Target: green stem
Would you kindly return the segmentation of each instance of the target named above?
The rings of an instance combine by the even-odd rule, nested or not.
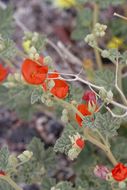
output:
[[[107,145],[105,141],[105,144],[104,144],[100,142],[96,139],[90,135],[88,131],[90,129],[85,128],[84,132],[85,136],[89,142],[90,142],[98,147],[105,152],[106,155],[110,161],[113,165],[114,167],[117,163],[117,161],[112,153],[110,149]]]
[[[94,29],[95,25],[98,21],[99,7],[96,3],[93,3],[93,12],[94,10],[93,15],[93,27]],[[94,53],[96,58],[96,62],[98,67],[98,69],[102,70],[103,67],[101,58],[100,53],[97,48],[94,48]],[[96,44],[98,44],[97,39],[96,40]]]
[[[19,187],[9,176],[5,175],[6,176],[0,176],[0,179],[2,179],[6,181],[7,183],[8,181],[8,185],[9,184],[16,190],[21,190],[23,189]]]

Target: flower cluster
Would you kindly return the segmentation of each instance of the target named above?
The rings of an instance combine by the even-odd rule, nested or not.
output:
[[[59,79],[60,76],[59,73],[54,71],[54,73],[48,73],[49,69],[47,65],[45,65],[44,57],[39,57],[37,60],[27,59],[26,58],[22,65],[22,74],[26,82],[33,85],[42,85],[44,91],[50,91],[50,93],[59,98],[62,99],[66,98],[66,97],[68,94],[69,90],[69,86],[66,81]]]
[[[85,37],[85,42],[87,43],[92,47],[93,47],[97,45],[96,42],[96,38],[101,37],[103,37],[105,34],[105,32],[107,28],[107,26],[99,23],[96,23],[94,27],[93,33],[89,34]]]
[[[107,26],[99,23],[96,23],[94,28],[94,32],[97,37],[103,37],[105,35],[105,31],[107,28]]]

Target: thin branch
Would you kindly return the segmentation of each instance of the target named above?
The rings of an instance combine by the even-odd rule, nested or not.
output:
[[[127,20],[127,17],[121,15],[117,13],[114,13],[114,16],[116,16],[125,20]]]
[[[109,107],[105,106],[106,109],[110,112],[113,117],[121,118],[125,118],[123,117],[127,116],[127,111],[123,114],[119,115],[112,112],[112,111]]]
[[[121,89],[121,90],[118,85],[119,78],[118,77],[121,77],[120,75],[121,75],[121,69],[120,69],[120,73],[119,73],[119,62],[118,62],[118,56],[117,56],[117,59],[115,63],[116,64],[116,73],[115,73],[115,86],[120,95],[124,104],[127,105],[127,100]],[[120,74],[120,75],[119,74]],[[120,79],[121,80],[121,79]]]

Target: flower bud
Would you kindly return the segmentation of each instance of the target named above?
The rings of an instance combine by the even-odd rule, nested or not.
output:
[[[19,73],[15,73],[14,76],[15,80],[19,82],[21,82],[21,75]]]
[[[31,41],[30,40],[26,40],[24,41],[23,41],[22,45],[26,53],[27,51],[27,54],[30,50]]]
[[[95,175],[96,176],[102,179],[106,180],[107,179],[107,175],[110,171],[109,170],[106,166],[101,165],[97,165],[94,169],[94,173]]]
[[[32,46],[29,51],[31,52],[29,53],[36,54],[37,52],[37,51],[35,47],[33,46]]]
[[[119,188],[121,189],[125,189],[126,187],[126,183],[124,182],[119,182]]]
[[[105,88],[102,87],[99,92],[99,94],[102,100],[105,100],[107,97],[107,90],[106,92]]]
[[[110,54],[108,50],[103,50],[101,53],[101,54],[103,58],[107,58],[111,55]]]
[[[37,52],[36,54],[35,52],[34,59],[38,61],[40,56]]]
[[[18,156],[18,159],[22,162],[24,162],[30,160],[33,155],[33,152],[27,150],[25,151],[21,154]]]
[[[46,56],[44,59],[44,63],[48,65],[51,64],[53,63],[51,62],[53,62],[51,57],[50,56]]]
[[[113,99],[113,94],[111,90],[107,92],[107,103],[110,103]]]

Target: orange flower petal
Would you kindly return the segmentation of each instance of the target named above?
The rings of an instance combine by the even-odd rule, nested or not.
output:
[[[80,111],[83,115],[83,116],[87,116],[91,115],[91,112],[89,112],[88,107],[88,105],[86,104],[79,104],[77,108],[79,112]],[[76,119],[79,125],[82,126],[82,119],[77,113],[76,115]]]
[[[4,81],[6,78],[8,74],[8,69],[3,67],[2,63],[1,65],[0,63],[0,82]]]
[[[54,79],[55,85],[51,90],[50,92],[55,96],[61,99],[63,99],[67,96],[69,89],[69,87],[67,83],[65,83],[67,82],[59,79],[56,79],[55,81]]]
[[[38,65],[35,61],[28,59],[26,59],[23,64],[22,67],[22,72],[23,76],[26,81],[27,82],[31,84],[38,85],[43,83],[47,76],[48,70],[48,66],[42,66]]]

